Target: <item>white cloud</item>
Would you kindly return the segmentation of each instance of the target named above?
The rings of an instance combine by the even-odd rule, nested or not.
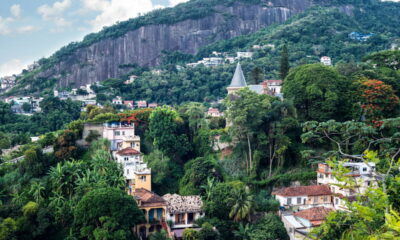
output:
[[[190,0],[169,0],[170,6],[174,6],[181,3],[187,2]]]
[[[11,33],[11,30],[9,26],[9,23],[13,21],[13,19],[11,18],[4,18],[0,16],[0,35],[7,35]]]
[[[15,4],[11,6],[10,11],[13,17],[18,18],[21,16],[21,6],[19,4]]]
[[[17,28],[16,32],[19,33],[23,34],[24,33],[28,33],[33,32],[38,30],[39,28],[34,26],[28,25],[26,26],[24,26]]]
[[[151,0],[82,0],[84,7],[88,10],[97,11],[101,12],[90,23],[95,31],[101,30],[104,26],[108,26],[120,21],[128,20],[128,19],[136,17],[141,14],[151,11],[155,8]]]
[[[28,66],[28,64],[23,62],[19,59],[14,59],[7,62],[0,64],[0,77],[9,76],[9,75],[18,74],[24,69]]]
[[[67,10],[71,5],[71,0],[65,0],[56,2],[51,6],[50,6],[46,4],[42,5],[37,9],[38,13],[42,16],[43,19],[48,20],[52,19],[53,17],[57,17],[63,14],[65,10]]]
[[[58,1],[54,3],[54,4],[50,6],[46,4],[42,5],[38,7],[37,12],[41,15],[44,20],[51,21],[55,24],[55,28],[51,29],[52,32],[59,32],[63,31],[65,27],[71,26],[71,22],[68,21],[63,17],[63,13],[69,8],[70,8],[72,1],[70,0],[61,0],[63,1]]]

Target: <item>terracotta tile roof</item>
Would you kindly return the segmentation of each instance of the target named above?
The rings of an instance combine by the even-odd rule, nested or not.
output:
[[[192,213],[199,212],[203,211],[201,209],[203,204],[200,196],[181,196],[177,194],[167,194],[163,196],[163,199],[165,199],[167,203],[167,208],[169,212],[174,214],[177,213]]]
[[[166,201],[161,197],[155,193],[142,188],[135,189],[135,190],[133,194],[134,195],[136,199],[140,201],[139,207],[149,207],[160,206],[164,206],[166,205]]]
[[[273,195],[277,195],[286,197],[295,196],[313,196],[328,195],[332,195],[332,193],[328,185],[313,185],[309,186],[304,186],[290,187],[277,190],[272,192]]]
[[[295,216],[305,219],[309,220],[314,226],[318,226],[319,225],[324,221],[326,217],[333,209],[329,208],[321,207],[313,207],[315,208],[311,208],[294,213]]]
[[[126,148],[124,149],[123,149],[117,152],[117,155],[124,156],[140,155],[141,153],[138,151],[132,148]]]

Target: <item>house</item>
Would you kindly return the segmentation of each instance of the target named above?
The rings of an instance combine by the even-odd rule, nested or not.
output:
[[[103,138],[108,139],[111,143],[111,151],[117,151],[129,147],[134,149],[140,152],[140,137],[135,135],[135,126],[133,123],[125,122],[113,122],[109,123],[105,123],[103,126]]]
[[[140,108],[147,108],[147,102],[142,100],[143,101],[137,101],[137,107]]]
[[[156,231],[160,231],[161,229],[165,229],[169,233],[169,228],[166,222],[166,211],[167,205],[165,200],[161,197],[155,193],[148,190],[142,188],[138,188],[133,192],[133,196],[136,201],[138,206],[143,212],[145,216],[146,222],[141,224],[136,225],[134,229],[140,239],[146,239],[152,233]]]
[[[325,185],[329,186],[331,191],[333,195],[333,203],[336,209],[346,210],[345,199],[352,201],[357,195],[365,193],[368,187],[375,186],[378,184],[376,173],[375,163],[371,162],[367,163],[363,162],[345,162],[341,165],[349,170],[345,175],[351,178],[353,186],[349,186],[345,183],[337,180],[333,173],[332,169],[328,164],[324,163],[319,163],[317,173],[317,183],[321,185]]]
[[[148,106],[148,108],[157,108],[158,106],[158,104],[156,103],[149,103]]]
[[[371,37],[375,35],[372,33],[366,33],[368,34],[356,32],[351,32],[348,36],[350,39],[358,41],[366,41]]]
[[[3,91],[4,90],[14,87],[16,84],[16,77],[14,76],[7,76],[5,77],[4,77],[0,79],[1,81],[0,80],[1,84],[0,87]]]
[[[254,53],[252,52],[237,52],[237,59],[248,58],[252,58]]]
[[[331,58],[327,56],[323,56],[322,58],[321,56],[320,62],[324,65],[328,66],[332,66],[332,62]]]
[[[273,96],[282,96],[282,87],[283,81],[281,80],[266,80],[262,82],[263,88],[264,89],[268,89],[267,94]]]
[[[122,103],[122,98],[119,96],[115,96],[117,97],[113,99],[112,102],[113,104],[118,105],[122,105],[123,101]]]
[[[312,239],[307,236],[312,229],[312,228],[320,226],[325,220],[328,214],[334,210],[330,208],[320,207],[314,207],[308,209],[293,213],[289,213],[283,214],[281,218],[287,232],[289,236],[290,240],[295,240]]]
[[[194,222],[199,218],[204,216],[202,209],[203,204],[200,196],[181,196],[177,194],[167,194],[162,197],[166,202],[167,207],[166,216],[166,220],[172,223],[171,225],[172,232],[175,239],[181,239],[183,230],[187,228],[190,228],[194,227]]]
[[[330,208],[333,207],[332,200],[332,193],[328,185],[313,185],[309,186],[300,186],[283,188],[278,190],[273,191],[272,194],[279,201],[281,208],[288,209],[297,209],[301,210],[309,208],[321,206]]]
[[[115,154],[115,160],[122,166],[125,178],[127,182],[128,188],[128,194],[132,194],[137,188],[147,189],[145,190],[151,191],[151,170],[143,160],[142,154],[138,151],[132,148],[128,147],[118,151]]]
[[[223,112],[222,114],[217,108],[209,108],[207,112],[207,116],[214,117],[219,117],[223,116]]]
[[[129,109],[133,109],[134,107],[134,101],[123,101],[123,104]]]
[[[125,84],[127,85],[132,83],[139,77],[135,75],[130,75],[128,80],[124,81],[124,85]]]

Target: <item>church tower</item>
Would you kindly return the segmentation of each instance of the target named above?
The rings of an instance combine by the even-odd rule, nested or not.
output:
[[[227,88],[228,94],[232,94],[241,89],[246,87],[247,85],[242,69],[240,63],[238,63],[233,77],[231,83]]]

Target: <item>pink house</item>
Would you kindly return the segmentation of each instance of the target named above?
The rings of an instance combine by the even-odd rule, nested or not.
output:
[[[207,114],[208,116],[215,117],[219,117],[223,116],[223,112],[222,114],[218,109],[214,108],[209,108]]]
[[[145,101],[137,101],[137,107],[140,108],[147,108],[147,102]]]
[[[133,109],[134,105],[134,101],[124,101],[123,104],[128,108]]]

